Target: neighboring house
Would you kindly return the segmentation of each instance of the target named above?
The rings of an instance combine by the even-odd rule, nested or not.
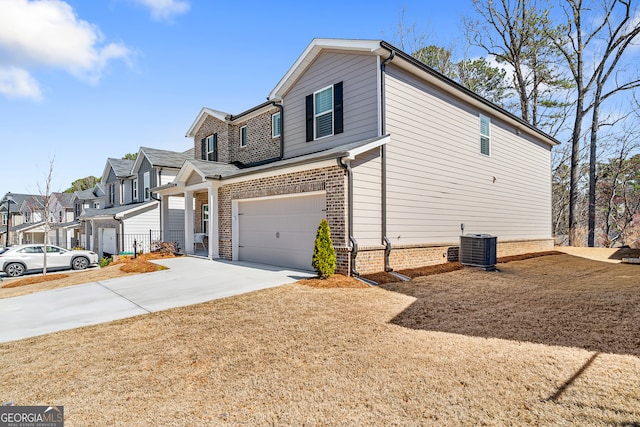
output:
[[[78,242],[75,236],[75,232],[77,225],[74,213],[74,194],[70,193],[54,193],[51,202],[51,225],[49,233],[49,243],[66,248],[72,248],[78,246]]]
[[[413,267],[447,261],[448,249],[458,247],[460,233],[485,233],[497,236],[499,256],[551,249],[551,148],[559,142],[520,119],[494,105],[384,41],[314,39],[267,97],[268,101],[236,116],[203,107],[186,135],[194,140],[194,158],[185,163],[173,182],[154,189],[163,199],[172,196],[184,197],[186,252],[194,252],[194,235],[203,232],[208,235],[207,253],[208,257],[258,262],[288,267],[310,269],[316,228],[322,218],[328,218],[340,272],[354,274]],[[163,221],[163,231],[170,227]]]
[[[2,225],[0,228],[0,234],[1,244],[4,245],[6,241],[7,225],[9,225],[9,237],[8,241],[9,245],[18,244],[18,235],[16,232],[16,228],[21,226],[25,223],[25,218],[21,209],[25,205],[25,201],[37,196],[29,194],[11,193],[7,193],[0,202],[0,212],[2,215]],[[10,210],[8,207],[10,198]]]
[[[73,211],[72,195],[65,193],[52,193],[49,197],[48,214],[45,215],[45,197],[40,195],[11,194],[13,200],[11,213],[12,219],[10,230],[10,244],[35,243],[44,243],[46,239],[47,244],[54,244],[65,247],[72,247]],[[6,232],[6,223],[3,216],[3,224]],[[48,216],[48,231],[46,220]]]
[[[143,147],[139,151],[136,160],[107,159],[101,182],[105,190],[105,205],[97,208],[85,208],[78,217],[83,225],[84,246],[96,252],[101,256],[109,255],[125,252],[133,252],[135,243],[135,250],[148,252],[152,241],[160,239],[160,225],[161,217],[158,199],[150,192],[151,188],[173,180],[185,160],[194,156],[192,150],[182,153]],[[171,198],[167,198],[167,222],[172,223],[171,216],[183,221],[184,216],[181,202],[176,203]],[[184,231],[180,229],[173,239],[180,245],[183,240]]]

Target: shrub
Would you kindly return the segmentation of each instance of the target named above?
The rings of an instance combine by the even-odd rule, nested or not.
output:
[[[108,266],[112,261],[112,258],[110,257],[102,257],[99,261],[99,265],[101,268],[104,267]]]
[[[323,219],[319,225],[314,245],[314,252],[313,254],[312,265],[318,275],[322,279],[327,279],[334,275],[336,268],[336,256],[330,235],[330,230],[329,225],[326,219]]]

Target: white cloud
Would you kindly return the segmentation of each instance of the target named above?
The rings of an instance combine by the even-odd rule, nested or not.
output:
[[[134,53],[123,44],[115,43],[103,44],[103,36],[97,27],[78,18],[70,5],[60,0],[0,0],[2,11],[0,15],[0,67],[14,67],[13,75],[17,76],[16,70],[20,69],[24,71],[36,67],[44,67],[61,69],[77,77],[93,82],[98,82],[110,60],[119,59],[129,62]],[[30,83],[36,83],[31,76]]]
[[[190,8],[189,2],[185,0],[132,0],[135,2],[150,9],[153,18],[160,21],[164,21],[171,20],[174,16],[186,13]]]
[[[41,100],[41,92],[37,81],[26,70],[15,67],[0,67],[0,93],[11,98],[30,98],[34,100]]]

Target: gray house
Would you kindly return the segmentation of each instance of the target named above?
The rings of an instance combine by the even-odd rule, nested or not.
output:
[[[184,153],[141,147],[135,160],[119,159],[111,158],[107,159],[101,181],[105,193],[103,206],[84,208],[78,218],[82,224],[85,247],[95,251],[101,256],[133,251],[136,243],[136,250],[149,252],[152,240],[160,240],[160,217],[159,200],[150,192],[151,188],[173,180],[185,160],[193,157],[192,149]],[[174,224],[177,218],[180,224],[184,223],[182,202],[167,198],[167,221]],[[171,236],[173,241],[183,244],[183,230],[181,226],[178,231]]]
[[[499,256],[551,249],[551,148],[559,142],[433,70],[384,41],[314,39],[271,92],[266,102],[236,116],[203,107],[186,135],[194,140],[194,158],[186,161],[173,181],[151,190],[161,195],[163,209],[167,209],[166,197],[181,197],[184,208],[185,251],[196,252],[196,236],[206,234],[205,254],[212,258],[250,261],[287,267],[310,269],[315,232],[322,217],[328,219],[341,273],[358,274],[445,262],[449,249],[458,245],[460,233],[486,233],[497,236]],[[163,232],[171,227],[163,220]]]

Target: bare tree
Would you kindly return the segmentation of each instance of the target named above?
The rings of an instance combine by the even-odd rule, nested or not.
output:
[[[603,0],[598,8],[593,8],[594,2],[589,2],[585,5],[583,0],[566,0],[563,9],[567,22],[554,29],[545,30],[563,56],[573,78],[576,90],[576,99],[573,130],[571,139],[572,147],[570,196],[569,207],[569,238],[572,245],[578,242],[576,234],[579,172],[579,154],[582,135],[582,124],[588,113],[592,110],[590,136],[588,246],[594,246],[597,139],[600,123],[600,107],[603,102],[617,93],[638,87],[640,81],[634,76],[625,78],[618,73],[622,68],[624,55],[640,32],[634,11],[631,6],[631,0]],[[610,89],[606,85],[612,77],[617,79]],[[591,51],[598,52],[589,57]],[[593,70],[589,75],[588,68]],[[616,81],[621,77],[623,81]]]
[[[43,226],[44,230],[43,255],[43,275],[47,275],[47,264],[48,244],[49,232],[51,228],[52,218],[52,214],[51,209],[53,204],[54,196],[52,189],[52,185],[54,165],[54,160],[53,158],[49,160],[48,172],[44,177],[44,181],[42,184],[38,184],[43,207],[43,215],[44,219]]]
[[[548,17],[548,3],[545,3],[545,9],[539,7],[537,0],[473,0],[475,12],[481,18],[477,20],[465,18],[465,29],[470,43],[483,49],[489,54],[495,57],[498,62],[506,63],[511,71],[512,85],[517,94],[519,111],[522,119],[546,131],[553,128],[547,122],[546,114],[552,115],[552,111],[567,104],[565,95],[571,84],[562,77],[562,73],[557,69],[558,53],[554,45],[547,37],[551,23]]]

